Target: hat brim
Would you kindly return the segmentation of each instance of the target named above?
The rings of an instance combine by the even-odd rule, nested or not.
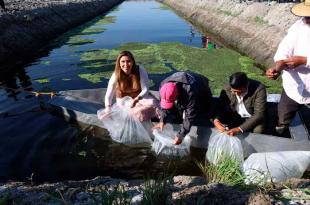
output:
[[[305,5],[304,3],[298,3],[300,4],[294,5],[291,9],[291,11],[294,15],[304,17],[309,17],[310,15],[310,6]]]
[[[161,101],[160,104],[161,108],[166,109],[171,109],[172,108],[174,103],[172,101],[171,103],[169,102]]]

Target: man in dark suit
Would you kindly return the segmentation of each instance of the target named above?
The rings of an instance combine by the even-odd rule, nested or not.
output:
[[[245,73],[241,72],[238,72],[231,75],[230,78],[229,85],[225,85],[223,90],[221,92],[217,109],[217,114],[214,123],[215,127],[222,132],[226,131],[228,135],[233,136],[239,133],[248,132],[263,133],[265,126],[266,102],[266,90],[265,86],[261,83],[252,79],[248,79]]]

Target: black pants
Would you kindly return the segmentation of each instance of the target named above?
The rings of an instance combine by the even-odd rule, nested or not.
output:
[[[288,126],[294,117],[297,111],[301,108],[302,104],[297,103],[286,95],[285,91],[283,91],[281,95],[281,97],[280,101],[278,105],[278,125],[283,126]]]

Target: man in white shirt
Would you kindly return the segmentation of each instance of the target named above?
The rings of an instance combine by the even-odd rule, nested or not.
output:
[[[228,135],[234,136],[235,135],[242,132],[248,132],[263,133],[265,127],[266,105],[266,89],[264,85],[257,81],[247,78],[246,74],[242,72],[236,72],[230,76],[229,84],[224,86],[224,88],[221,92],[219,100],[217,104],[217,110],[216,117],[214,121],[214,125],[218,130],[222,132],[226,131]]]
[[[282,40],[274,57],[275,65],[274,67],[268,69],[266,72],[267,77],[271,79],[276,79],[282,71],[283,90],[278,107],[278,124],[276,127],[277,134],[282,134],[286,129],[298,110],[300,109],[302,105],[310,103],[310,0],[305,0],[305,2],[296,5],[291,9],[292,13],[303,18],[296,21],[289,29],[287,34]]]

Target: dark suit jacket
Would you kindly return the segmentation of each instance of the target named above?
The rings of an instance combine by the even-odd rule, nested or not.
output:
[[[266,90],[265,86],[261,83],[255,80],[249,79],[248,90],[247,94],[244,96],[243,101],[246,109],[252,116],[239,126],[243,131],[250,131],[254,129],[257,125],[263,123],[265,119],[266,109]],[[221,92],[218,105],[217,112],[217,118],[221,121],[225,114],[231,112],[236,112],[236,106],[238,101],[237,100],[236,95],[231,92],[231,88],[229,85],[225,85],[223,90]]]
[[[177,98],[177,102],[174,107],[179,111],[182,117],[183,110],[185,113],[185,118],[180,129],[178,133],[179,137],[184,137],[189,132],[191,127],[195,121],[199,118],[204,118],[206,122],[211,116],[210,111],[211,113],[212,94],[208,82],[208,78],[199,74],[190,72],[176,72],[162,81],[161,85],[168,82],[174,82],[176,83],[179,94]],[[161,121],[166,123],[168,116],[172,114],[171,110],[162,110],[161,115]]]

